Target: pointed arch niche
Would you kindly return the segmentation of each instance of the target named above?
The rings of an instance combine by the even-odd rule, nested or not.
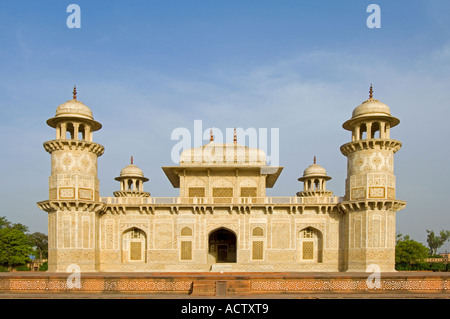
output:
[[[129,262],[138,263],[143,263],[147,262],[147,253],[146,255],[147,247],[147,236],[145,232],[137,227],[133,227],[123,232],[122,237],[122,250],[121,248],[122,256],[122,262],[125,263]]]
[[[313,227],[306,227],[301,230],[298,234],[298,247],[299,251],[298,254],[300,262],[304,262],[321,263],[323,259],[323,236],[321,232],[317,229]]]

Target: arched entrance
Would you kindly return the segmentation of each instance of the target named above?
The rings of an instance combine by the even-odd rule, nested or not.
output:
[[[236,263],[236,251],[237,247],[236,242],[236,235],[232,232],[224,228],[220,228],[210,233],[208,243],[209,250],[209,254],[214,257],[216,263]]]

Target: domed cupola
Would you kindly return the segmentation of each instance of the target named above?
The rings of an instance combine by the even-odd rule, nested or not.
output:
[[[145,177],[142,170],[133,163],[133,157],[131,157],[131,164],[123,168],[120,173],[120,176],[114,179],[121,183],[121,190],[114,192],[114,196],[119,197],[149,197],[150,193],[144,191],[143,187],[143,183],[148,181],[149,179]]]
[[[373,98],[373,88],[371,84],[369,92],[369,99],[365,101],[354,109],[352,113],[352,117],[343,124],[343,128],[352,132],[352,141],[380,138],[383,139],[390,139],[390,129],[400,123],[398,118],[391,116],[390,108],[385,104]]]
[[[316,158],[314,155],[314,163],[304,170],[303,176],[298,179],[300,181],[304,183],[303,191],[297,193],[297,196],[303,197],[314,196],[332,196],[332,192],[326,190],[326,182],[332,178],[326,174],[326,170],[321,166],[316,163]]]
[[[73,99],[66,102],[58,106],[54,117],[47,120],[48,125],[56,129],[56,140],[62,139],[81,140],[92,142],[92,132],[102,129],[102,124],[94,120],[93,114],[89,107],[77,100],[77,95],[76,86],[74,86],[73,93]]]

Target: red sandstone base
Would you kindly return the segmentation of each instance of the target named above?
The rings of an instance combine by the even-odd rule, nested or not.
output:
[[[180,294],[189,296],[240,296],[314,293],[315,294],[349,294],[374,293],[378,294],[389,293],[421,293],[447,295],[450,289],[450,273],[418,272],[407,272],[381,273],[379,277],[369,273],[233,273],[91,273],[73,274],[69,273],[27,272],[15,272],[13,273],[0,273],[0,295],[10,293],[28,293],[59,294],[84,293],[97,294],[101,293],[146,294]]]

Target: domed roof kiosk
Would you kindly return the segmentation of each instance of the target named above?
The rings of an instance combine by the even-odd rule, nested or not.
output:
[[[47,120],[48,125],[56,129],[56,139],[66,139],[83,140],[92,142],[92,132],[100,130],[102,127],[101,123],[94,120],[93,114],[89,107],[88,107],[77,99],[77,95],[76,86],[74,86],[73,93],[73,99],[66,102],[58,106],[54,117]],[[82,137],[78,137],[80,133]]]
[[[123,168],[120,173],[120,176],[114,179],[121,183],[121,190],[113,193],[117,197],[149,197],[150,193],[144,191],[143,186],[144,182],[147,182],[149,179],[145,177],[142,170],[133,163],[133,157],[131,157],[131,164]]]

